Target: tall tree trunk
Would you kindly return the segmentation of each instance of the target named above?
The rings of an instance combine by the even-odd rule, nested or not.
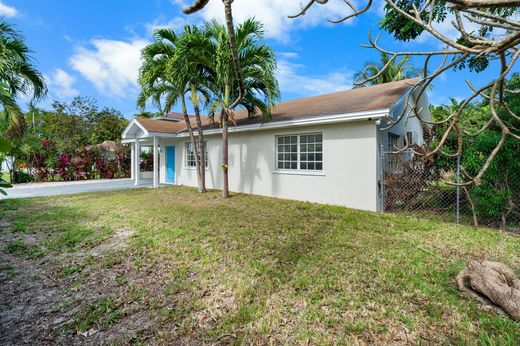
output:
[[[181,98],[181,102],[182,110],[187,129],[189,133],[190,138],[192,147],[194,154],[196,164],[196,168],[200,166],[200,162],[198,153],[196,145],[196,141],[188,114],[187,115],[187,110],[185,102],[184,95],[182,95]],[[198,187],[200,192],[201,184],[201,180],[200,173],[197,168]]]
[[[194,107],[194,111],[195,113],[198,131],[198,137],[200,149],[200,156],[199,163],[200,163],[197,167],[198,172],[200,177],[199,189],[199,193],[206,193],[205,178],[205,169],[206,165],[205,164],[206,160],[205,149],[205,144],[200,113],[198,98],[196,87],[196,85],[192,83],[191,86],[191,91],[192,103]]]
[[[228,111],[230,111],[226,108],[222,110],[222,115],[223,119],[222,124],[223,129],[222,134],[223,146],[222,144],[223,154],[223,165],[222,163],[223,171],[223,187],[222,198],[229,198],[229,189],[228,180],[229,182],[228,173],[228,163],[229,165],[228,158]]]
[[[236,41],[233,21],[232,10],[232,4],[234,0],[223,0],[226,23],[227,30],[229,42],[230,43],[232,59],[238,85],[239,92],[238,96],[230,106],[228,101],[226,108],[233,110],[242,100],[246,96],[246,92],[239,58],[238,49]]]

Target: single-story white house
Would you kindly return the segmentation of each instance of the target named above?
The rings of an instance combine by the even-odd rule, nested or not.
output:
[[[409,114],[406,124],[402,121],[389,130],[383,131],[388,116],[397,119],[406,107],[406,99],[415,80],[401,81],[281,102],[274,107],[271,122],[262,122],[259,117],[248,117],[245,111],[236,111],[236,126],[229,125],[229,185],[230,191],[344,206],[364,210],[377,211],[381,209],[380,188],[382,173],[380,150],[393,150],[394,146],[402,145],[404,135],[415,144],[423,144],[423,127],[415,114]],[[132,176],[136,185],[140,185],[139,154],[143,146],[151,146],[154,156],[153,185],[165,184],[197,186],[197,177],[191,144],[182,114],[172,113],[166,116],[152,119],[137,118],[132,120],[122,135],[122,142],[132,145]],[[221,189],[223,181],[221,128],[205,122],[203,126],[207,150],[206,184],[208,188]],[[426,94],[418,98],[414,96],[422,119],[430,119]]]

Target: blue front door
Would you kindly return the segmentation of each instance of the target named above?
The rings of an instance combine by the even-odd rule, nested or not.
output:
[[[166,146],[166,182],[169,183],[175,183],[175,146]]]

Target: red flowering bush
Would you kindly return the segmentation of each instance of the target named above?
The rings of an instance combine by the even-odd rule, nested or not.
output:
[[[66,181],[72,180],[73,174],[71,174],[70,167],[70,161],[68,156],[62,153],[59,157],[57,165],[56,164],[58,173],[61,178],[62,179]]]
[[[81,180],[86,178],[85,168],[86,164],[86,160],[83,159],[79,157],[73,157],[70,162],[70,167],[73,174],[73,180]]]

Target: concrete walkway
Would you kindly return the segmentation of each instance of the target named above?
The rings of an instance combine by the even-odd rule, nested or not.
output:
[[[21,198],[47,196],[88,192],[136,188],[132,179],[126,178],[128,179],[107,179],[82,181],[64,182],[31,183],[14,185],[14,188],[5,189],[7,196],[0,195],[0,199],[11,198]],[[137,188],[146,187],[152,187],[152,179],[141,179],[140,184]]]

